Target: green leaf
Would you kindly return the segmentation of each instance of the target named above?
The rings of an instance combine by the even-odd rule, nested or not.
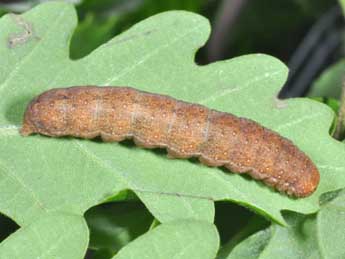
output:
[[[1,1],[0,4],[0,8],[2,8],[6,10],[6,12],[10,12],[19,13],[26,11],[41,3],[46,2],[48,1],[46,0],[35,0],[17,1],[13,1],[9,0],[11,1]],[[83,1],[81,0],[59,0],[68,3],[78,4],[79,3]]]
[[[79,10],[82,13],[87,13],[91,12],[94,13],[98,13],[102,15],[110,16],[114,15],[118,16],[127,15],[132,11],[138,8],[142,5],[143,1],[144,0],[83,0],[81,4],[77,7],[79,14]]]
[[[137,203],[132,202],[130,203],[113,203],[95,207],[89,210],[85,215],[90,231],[90,243],[89,245],[90,249],[106,251],[113,256],[117,251],[135,238],[149,230],[151,224],[153,220],[153,218],[143,206]]]
[[[244,241],[242,242],[233,249],[230,255],[226,256],[225,254],[220,254],[222,255],[216,258],[218,259],[241,259],[239,258],[253,259],[260,258],[260,255],[269,241],[271,237],[272,232],[268,229],[264,230],[262,230],[256,233],[249,237]]]
[[[345,249],[344,245],[345,241],[344,233],[345,225],[345,191],[341,191],[334,199],[334,193],[331,200],[324,202],[320,211],[317,215],[302,216],[295,213],[287,213],[286,218],[289,224],[288,228],[274,224],[268,229],[260,231],[256,233],[239,244],[233,249],[227,259],[238,258],[283,258],[321,258],[337,259],[345,257]],[[250,255],[253,257],[246,257],[243,255]]]
[[[345,13],[345,0],[339,0],[339,3],[342,8],[344,15]]]
[[[184,220],[186,221],[179,221],[162,224],[148,233],[140,237],[125,247],[114,257],[114,259],[143,258],[144,254],[146,258],[171,258],[182,259],[186,258],[191,259],[204,259],[215,258],[219,244],[219,240],[217,231],[214,225],[207,222],[190,221]]]
[[[320,250],[326,255],[328,255],[323,258],[345,258],[345,237],[344,233],[345,227],[345,190],[343,190],[337,197],[324,205],[320,211],[317,216],[317,224],[319,228],[319,238]]]
[[[84,219],[80,216],[64,214],[50,214],[48,213],[40,218],[30,225],[22,228],[13,234],[0,244],[0,258],[22,259],[23,258],[58,258],[71,259],[82,258],[87,248],[88,240],[88,229]]]
[[[278,225],[273,225],[271,230],[272,234],[270,242],[260,254],[260,258],[273,258],[279,255],[279,258],[322,258],[320,252],[318,248],[317,239],[317,230],[315,222],[315,215],[307,216],[307,217],[292,213],[286,217],[289,224],[289,227],[282,227]]]
[[[100,47],[85,58],[75,61],[69,59],[69,43],[77,21],[73,6],[58,2],[51,2],[37,7],[21,16],[5,15],[0,20],[0,107],[0,211],[25,228],[48,213],[65,212],[81,215],[91,207],[108,200],[115,200],[127,190],[131,190],[142,200],[153,216],[163,223],[183,219],[214,221],[214,200],[229,200],[245,206],[280,223],[284,223],[280,210],[290,210],[303,213],[312,213],[319,209],[318,201],[320,194],[344,187],[345,151],[343,144],[332,139],[328,133],[334,114],[327,106],[307,99],[294,99],[277,102],[275,97],[286,80],[288,72],[286,66],[274,58],[261,54],[245,56],[204,66],[197,66],[194,61],[196,51],[205,43],[210,32],[209,21],[198,15],[181,11],[167,12],[148,18]],[[253,119],[289,138],[312,158],[320,170],[322,182],[314,195],[304,199],[292,199],[271,189],[259,182],[240,175],[226,172],[219,168],[210,168],[188,160],[170,160],[163,153],[137,148],[132,145],[66,138],[57,139],[40,136],[21,137],[18,132],[26,105],[35,95],[54,87],[66,87],[72,85],[104,85],[133,86],[139,89],[168,95],[191,102],[200,103],[212,108]]]
[[[77,59],[85,56],[95,49],[100,45],[110,39],[112,35],[112,30],[118,19],[117,16],[114,15],[110,18],[104,21],[97,20],[93,14],[89,13],[85,18],[82,23],[79,24],[73,36],[71,44],[71,59]]]
[[[312,100],[315,100],[323,103],[327,105],[336,113],[338,113],[338,112],[340,105],[340,101],[336,99],[327,97],[311,97]]]
[[[331,139],[328,132],[334,114],[326,107],[310,100],[296,99],[285,101],[284,108],[276,104],[274,97],[286,80],[287,68],[276,59],[263,55],[252,55],[198,67],[194,62],[194,54],[206,40],[210,30],[207,20],[197,15],[185,12],[170,12],[151,17],[105,44],[88,56],[78,61],[71,61],[68,57],[68,44],[77,20],[72,6],[61,3],[49,3],[40,6],[23,15],[20,19],[26,22],[32,32],[28,38],[18,17],[9,15],[3,17],[0,22],[1,54],[0,90],[3,100],[0,104],[1,150],[0,170],[2,181],[0,210],[22,225],[28,223],[38,215],[47,211],[60,210],[80,213],[126,189],[131,189],[142,199],[150,211],[162,222],[180,218],[213,219],[213,200],[231,200],[249,207],[282,223],[281,210],[285,209],[308,213],[318,210],[318,197],[321,193],[339,188],[344,185],[344,174],[335,174],[344,169],[345,152],[343,145]],[[274,191],[260,183],[237,174],[226,173],[218,168],[211,168],[185,160],[172,160],[152,151],[115,143],[102,143],[86,140],[48,138],[43,136],[21,137],[18,132],[25,107],[32,97],[45,90],[55,87],[86,84],[105,85],[131,85],[143,90],[170,95],[188,101],[204,104],[210,107],[253,119],[291,139],[312,158],[321,171],[321,183],[316,193],[309,198],[295,200]],[[16,46],[9,48],[8,39],[14,39]]]
[[[337,99],[339,99],[341,94],[341,88],[343,84],[343,81],[345,77],[345,60],[343,60],[333,65],[324,72],[321,75],[314,83],[311,88],[307,96],[322,97],[331,97]]]

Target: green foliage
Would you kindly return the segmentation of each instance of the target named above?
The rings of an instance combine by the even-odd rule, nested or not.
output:
[[[28,10],[39,4],[49,1],[52,1],[50,0],[28,0],[22,1],[18,0],[16,1],[10,0],[0,1],[0,9],[6,10],[6,12],[20,13]],[[58,0],[60,1],[68,3],[78,4],[84,0]]]
[[[172,9],[172,10],[179,9],[194,11],[200,11],[201,7],[205,2],[205,0],[177,0],[168,1],[146,0],[104,0],[100,1],[96,0],[83,0],[77,7],[78,15],[83,18],[78,25],[72,39],[70,52],[73,59],[81,58],[85,56],[102,44],[109,40],[115,33],[120,33],[139,21],[157,13]]]
[[[26,258],[63,258],[70,259],[83,258],[83,255],[88,244],[88,229],[82,216],[72,215],[60,213],[46,213],[35,220],[35,222],[20,229],[0,244],[0,258],[9,258],[13,259]]]
[[[276,59],[265,55],[250,55],[199,67],[194,61],[196,51],[205,43],[210,32],[209,22],[204,18],[188,12],[178,11],[167,12],[148,18],[100,47],[84,58],[73,61],[69,58],[69,45],[77,20],[73,6],[55,2],[41,5],[21,16],[7,15],[0,18],[0,92],[2,99],[0,106],[0,211],[18,223],[21,228],[0,244],[0,258],[53,258],[53,254],[65,258],[82,258],[87,247],[88,231],[83,215],[88,210],[86,214],[91,231],[91,248],[105,251],[108,255],[121,249],[113,258],[139,258],[143,253],[152,258],[213,258],[218,248],[219,238],[214,225],[214,201],[221,200],[231,201],[247,207],[256,213],[265,216],[274,222],[271,228],[284,238],[288,234],[300,241],[294,219],[282,217],[281,210],[288,210],[300,213],[316,213],[319,209],[320,194],[345,187],[344,145],[332,139],[328,133],[334,114],[327,106],[308,99],[291,99],[278,104],[275,97],[284,83],[288,72],[286,66]],[[320,186],[312,196],[304,199],[294,199],[274,191],[259,182],[236,174],[228,173],[219,168],[211,168],[186,160],[169,160],[163,153],[141,149],[127,143],[107,143],[69,138],[56,139],[39,136],[21,137],[18,132],[26,105],[36,95],[45,90],[56,87],[91,84],[98,85],[128,85],[151,92],[171,95],[179,99],[203,104],[209,107],[253,119],[289,138],[311,157],[321,172]],[[111,220],[110,213],[103,214],[99,209],[92,213],[91,207],[110,200],[114,201],[126,199],[128,190],[133,191],[144,204],[155,219],[151,229],[135,227],[135,232],[123,237],[118,237],[119,224],[126,224],[124,231],[129,234],[133,220],[123,221],[116,217]],[[305,222],[311,241],[305,239],[297,249],[313,247],[316,227],[308,220],[315,221],[314,216],[305,217],[298,214],[296,222]],[[101,241],[104,236],[99,230],[106,222],[110,222],[112,231],[106,240],[114,245]],[[270,232],[264,239],[274,244],[276,236]],[[265,242],[257,243],[252,247],[257,252],[263,249]],[[145,227],[149,216],[146,211],[136,215],[145,215]],[[123,208],[123,214],[129,213],[130,209]],[[334,254],[342,254],[339,246]],[[277,224],[291,224],[285,227]]]
[[[340,4],[343,10],[344,15],[345,13],[345,0],[339,0],[339,4]]]
[[[234,249],[227,259],[238,258],[284,258],[288,259],[293,258],[323,258],[336,259],[345,257],[345,251],[344,247],[345,239],[344,235],[345,223],[345,192],[343,191],[336,195],[336,197],[329,201],[323,203],[320,211],[317,215],[303,216],[293,213],[286,213],[286,218],[289,224],[288,228],[274,224],[269,228],[258,232],[251,236],[234,248]]]
[[[343,85],[345,78],[345,60],[342,60],[337,63],[333,65],[324,72],[321,75],[314,83],[311,88],[308,94],[308,96],[320,97],[331,97],[336,99],[340,99],[342,85]]]
[[[89,13],[81,23],[77,27],[75,31],[72,39],[70,52],[72,59],[76,59],[81,58],[85,56],[112,37],[112,31],[114,26],[118,20],[118,16],[113,16],[108,19],[104,21],[98,21],[92,13]]]
[[[260,52],[278,55],[285,61],[288,62],[289,58],[294,50],[300,43],[303,36],[316,19],[329,8],[337,2],[334,0],[325,1],[305,0],[284,1],[268,0],[262,0],[260,1],[247,1],[247,4],[233,28],[231,28],[231,37],[224,37],[224,40],[229,40],[228,53],[229,56],[246,54],[260,51]]]
[[[148,233],[140,237],[120,251],[113,259],[142,258],[144,254],[148,258],[159,258],[163,259],[168,258],[179,258],[204,259],[215,258],[218,248],[219,240],[216,228],[211,223],[194,221],[184,221],[171,222],[163,224],[154,229]]]

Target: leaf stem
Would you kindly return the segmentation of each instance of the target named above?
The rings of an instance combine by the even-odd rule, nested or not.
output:
[[[340,105],[338,113],[338,121],[334,135],[333,135],[335,139],[341,140],[342,138],[345,126],[345,78],[343,78],[342,85],[341,95],[340,100]]]

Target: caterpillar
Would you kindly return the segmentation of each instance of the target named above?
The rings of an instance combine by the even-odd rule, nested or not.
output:
[[[110,142],[118,142],[128,138],[133,139],[136,145],[146,148],[166,148],[169,157],[178,158],[198,157],[201,163],[210,166],[223,166],[235,173],[247,173],[255,179],[261,180],[267,185],[294,197],[305,197],[314,192],[318,185],[320,176],[317,168],[308,156],[295,146],[293,142],[249,119],[238,117],[232,114],[214,110],[198,104],[189,103],[167,96],[142,91],[129,87],[75,86],[77,87],[51,89],[34,98],[28,106],[25,112],[23,123],[20,133],[24,136],[37,133],[53,137],[68,136],[90,139],[100,136],[103,141]]]

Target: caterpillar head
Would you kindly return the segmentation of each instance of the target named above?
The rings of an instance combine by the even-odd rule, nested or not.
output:
[[[26,136],[35,133],[37,133],[49,136],[58,136],[62,135],[66,128],[66,104],[68,97],[64,93],[64,89],[54,89],[43,93],[31,101],[27,108],[25,113],[24,118],[23,126],[20,132],[23,136]]]

